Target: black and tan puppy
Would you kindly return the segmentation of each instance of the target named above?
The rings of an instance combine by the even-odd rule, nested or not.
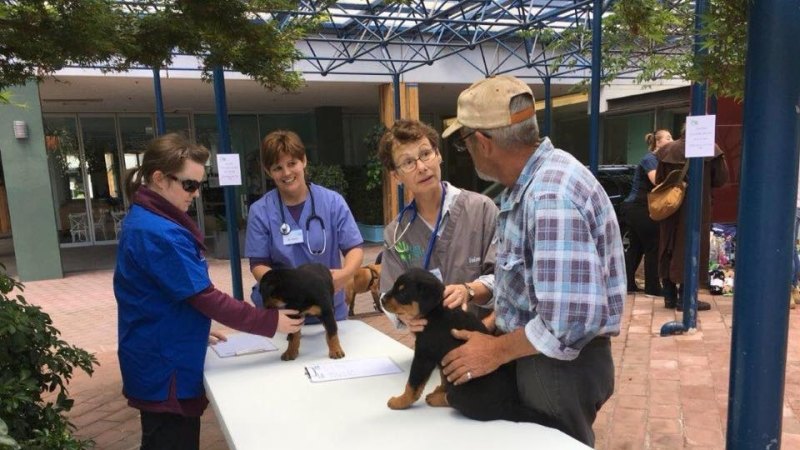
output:
[[[268,271],[262,278],[258,286],[266,308],[282,308],[298,310],[301,317],[309,315],[319,317],[326,331],[326,340],[328,345],[330,358],[337,359],[345,356],[338,338],[338,329],[334,313],[333,298],[334,292],[332,275],[326,266],[316,263],[302,264],[294,269],[286,269],[278,268]],[[301,332],[288,334],[289,344],[287,350],[281,355],[281,360],[294,360],[298,356]]]
[[[482,322],[473,315],[459,308],[447,309],[442,305],[444,286],[435,276],[423,269],[411,269],[399,277],[383,299],[383,308],[391,313],[428,320],[423,332],[416,333],[415,349],[408,380],[404,393],[387,401],[391,409],[406,409],[419,399],[429,378],[436,367],[440,368],[441,384],[425,399],[430,406],[451,406],[467,417],[478,420],[501,420],[543,422],[536,414],[521,405],[518,396],[514,363],[505,364],[492,373],[457,386],[450,383],[441,374],[441,361],[446,353],[464,343],[451,335],[452,328],[489,333]]]

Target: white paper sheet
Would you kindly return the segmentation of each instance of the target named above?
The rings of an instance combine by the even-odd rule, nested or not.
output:
[[[377,357],[364,359],[346,360],[309,365],[305,367],[306,374],[312,382],[322,382],[373,376],[392,374],[402,372],[402,370],[390,357]]]
[[[235,154],[217,154],[217,162],[219,177],[219,186],[238,186],[242,184],[241,179],[241,173],[239,155],[234,153]]]
[[[714,156],[715,132],[715,115],[705,115],[701,116],[690,116],[686,118],[686,124],[685,157],[710,157]]]
[[[210,346],[220,358],[224,358],[229,357],[277,350],[277,347],[266,337],[244,333],[240,333],[227,336],[227,341],[222,341]]]

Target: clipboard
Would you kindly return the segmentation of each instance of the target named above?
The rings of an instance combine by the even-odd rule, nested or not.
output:
[[[347,360],[342,360],[305,366],[305,373],[312,383],[358,378],[401,373],[402,369],[388,356],[381,357]]]
[[[265,337],[246,333],[239,333],[227,336],[227,341],[221,341],[210,346],[219,357],[223,358],[278,350],[277,347],[273,344],[271,340]]]

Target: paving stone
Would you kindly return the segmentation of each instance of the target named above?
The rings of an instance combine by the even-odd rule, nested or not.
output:
[[[727,418],[732,302],[731,297],[713,297],[701,292],[700,299],[712,302],[712,310],[698,313],[699,330],[693,334],[659,337],[661,325],[681,317],[673,310],[664,309],[661,298],[652,298],[636,293],[627,296],[620,335],[612,339],[612,355],[616,368],[616,393],[602,408],[594,425],[597,449],[723,449]],[[92,376],[76,371],[68,389],[76,403],[68,417],[77,427],[77,436],[94,437],[98,450],[131,450],[140,448],[139,411],[129,408],[122,394],[117,355],[117,319],[112,282],[113,270],[101,270],[93,272],[71,273],[61,280],[26,282],[26,300],[43,308],[49,314],[67,342],[93,352],[100,363]],[[800,448],[800,309],[790,311],[782,443],[783,448]],[[404,331],[396,330],[382,314],[375,313],[370,295],[366,293],[356,297],[357,318],[413,349],[414,336]],[[226,449],[227,445],[212,408],[208,408],[201,420],[201,448],[211,450]],[[232,291],[229,261],[209,259],[211,279],[222,291]],[[380,246],[366,247],[365,262],[374,260]],[[245,285],[250,283],[247,261],[242,260]],[[214,330],[231,331],[218,324],[213,324]]]

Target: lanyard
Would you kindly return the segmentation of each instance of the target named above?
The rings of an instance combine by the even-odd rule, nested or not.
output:
[[[442,183],[442,193],[440,203],[440,207],[435,226],[432,234],[429,240],[428,247],[426,253],[424,264],[424,269],[429,271],[429,264],[438,235],[441,224],[443,213],[446,190],[444,183]]]
[[[403,253],[408,251],[407,247],[400,241],[416,218],[418,214],[416,206],[416,199],[403,208],[399,214],[394,232],[394,243],[390,246],[386,242],[386,248],[390,250],[395,250],[403,259]],[[446,186],[442,181],[442,193],[440,201],[440,207],[433,233],[429,239],[424,261],[424,269],[428,270],[433,251],[438,235],[443,215],[444,204],[446,193]],[[397,231],[400,227],[403,217],[407,210],[411,210],[412,214],[411,219],[400,234],[400,236],[397,236]]]

